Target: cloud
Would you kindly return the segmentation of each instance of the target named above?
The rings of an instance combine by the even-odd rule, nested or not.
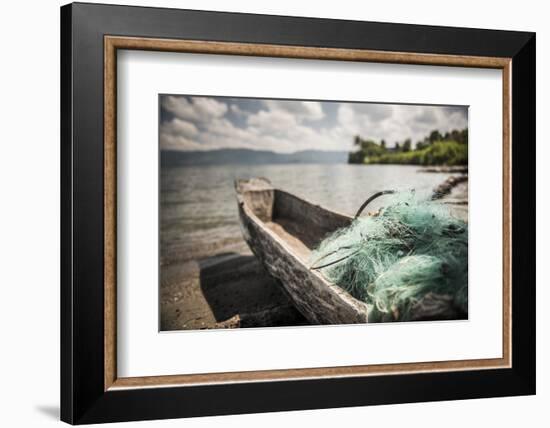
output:
[[[299,126],[302,122],[309,121],[318,121],[325,116],[320,102],[316,102],[268,100],[264,100],[262,104],[266,108],[248,116],[247,121],[248,125],[263,133],[270,133],[273,135],[285,134],[290,130]]]
[[[185,150],[208,150],[224,148],[243,148],[289,152],[311,149],[324,150],[351,150],[354,135],[378,141],[385,139],[389,147],[410,137],[413,142],[423,139],[435,128],[443,133],[455,129],[464,129],[467,125],[467,107],[452,107],[355,103],[325,103],[313,101],[257,100],[238,98],[227,98],[166,96],[161,99],[162,110],[171,114],[161,116],[166,118],[160,125],[160,140],[162,149]]]
[[[433,125],[437,123],[437,116],[434,110],[435,109],[423,109],[415,116],[415,120],[419,123],[424,124]]]
[[[214,118],[223,117],[228,109],[227,104],[210,97],[190,97],[166,96],[162,98],[162,107],[167,111],[171,113],[178,118],[190,120],[198,122],[205,122]]]
[[[264,100],[263,103],[268,109],[268,110],[273,112],[277,111],[281,112],[285,112],[294,116],[299,121],[305,120],[314,121],[322,119],[324,115],[322,106],[320,102],[312,101],[297,101],[275,100]]]
[[[364,138],[379,141],[383,139],[391,146],[396,142],[401,142],[410,137],[414,144],[429,134],[432,130],[437,129],[443,132],[467,127],[467,110],[464,106],[451,108],[438,106],[365,104],[340,104],[338,111],[338,122],[344,129]]]
[[[356,104],[348,104],[358,116],[366,116],[371,121],[381,121],[386,119],[392,116],[394,109],[392,105],[384,104],[378,104],[360,103]]]
[[[338,119],[340,124],[348,129],[352,132],[363,134],[381,126],[383,122],[391,118],[394,114],[394,109],[392,105],[374,104],[341,104],[338,109]]]
[[[179,119],[180,118],[174,118],[172,121],[166,122],[161,125],[161,133],[168,133],[174,135],[180,135],[189,138],[195,137],[199,132],[197,127],[193,123]]]
[[[200,143],[199,143],[193,139],[199,135],[199,130],[193,123],[176,118],[174,118],[170,121],[164,122],[160,125],[160,136],[161,146],[163,149],[178,150],[188,150],[194,147],[200,147]]]
[[[262,131],[276,134],[284,132],[290,127],[297,126],[297,117],[285,111],[279,110],[269,110],[271,111],[262,110],[257,113],[248,117],[247,124]]]
[[[246,111],[242,109],[236,104],[231,104],[229,107],[230,111],[236,115],[241,116],[247,116],[249,113]]]

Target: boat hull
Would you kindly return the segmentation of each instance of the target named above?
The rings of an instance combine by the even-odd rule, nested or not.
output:
[[[271,275],[279,280],[286,293],[291,299],[298,310],[313,324],[351,324],[367,322],[367,305],[359,301],[339,287],[329,282],[316,271],[309,269],[307,262],[308,249],[304,242],[311,246],[315,235],[322,234],[346,225],[352,220],[348,217],[330,212],[285,192],[275,189],[266,181],[249,185],[249,181],[238,181],[236,185],[238,200],[239,218],[244,238],[252,251]],[[293,216],[306,216],[310,224],[303,224],[300,232],[295,226],[291,233],[286,233],[285,229],[291,229],[290,225],[301,222],[290,222]],[[318,241],[325,236],[317,236]],[[283,215],[287,215],[286,224]],[[311,230],[316,232],[312,237]]]

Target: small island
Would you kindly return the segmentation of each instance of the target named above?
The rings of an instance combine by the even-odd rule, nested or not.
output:
[[[394,147],[388,147],[386,141],[382,140],[378,143],[369,139],[364,139],[357,135],[354,139],[354,146],[357,150],[349,153],[348,163],[353,164],[401,164],[431,166],[459,166],[468,164],[468,129],[454,130],[441,134],[439,130],[434,130],[421,141],[417,141],[414,147],[410,138],[400,142],[395,142]]]

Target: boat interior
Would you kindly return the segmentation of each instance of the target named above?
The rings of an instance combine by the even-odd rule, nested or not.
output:
[[[244,196],[245,205],[264,223],[266,227],[291,247],[293,251],[304,263],[308,262],[311,251],[329,234],[342,227],[348,226],[352,219],[346,216],[326,210],[317,205],[312,204],[291,194],[281,190],[270,188],[246,192]]]

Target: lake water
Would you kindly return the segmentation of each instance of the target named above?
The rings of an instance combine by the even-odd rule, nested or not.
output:
[[[365,200],[375,192],[389,189],[402,190],[414,188],[418,192],[430,192],[452,174],[420,173],[417,166],[382,165],[316,164],[278,164],[273,165],[228,165],[163,167],[161,173],[160,219],[161,239],[161,263],[165,264],[206,257],[229,252],[243,253],[248,251],[242,237],[238,222],[237,204],[233,184],[236,178],[264,177],[269,179],[275,187],[291,192],[312,202],[352,216]],[[369,204],[369,210],[374,210],[384,202],[382,197]]]

